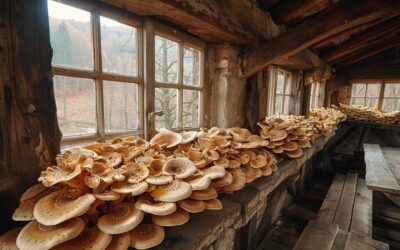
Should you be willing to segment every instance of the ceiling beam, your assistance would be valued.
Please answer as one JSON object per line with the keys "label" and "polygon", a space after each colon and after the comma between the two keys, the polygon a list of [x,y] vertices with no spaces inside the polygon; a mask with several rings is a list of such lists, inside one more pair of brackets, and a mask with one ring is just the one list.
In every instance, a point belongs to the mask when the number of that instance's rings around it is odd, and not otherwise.
{"label": "ceiling beam", "polygon": [[340,33],[344,31],[364,24],[376,20],[391,17],[399,14],[399,7],[394,5],[392,1],[386,0],[348,0],[335,3],[324,11],[310,18],[306,21],[279,36],[268,41],[263,45],[250,50],[245,53],[242,66],[242,76],[246,78],[253,75],[267,66],[277,61],[295,54],[325,39]]}
{"label": "ceiling beam", "polygon": [[400,17],[398,16],[372,27],[350,39],[333,49],[322,55],[323,58],[328,62],[334,64],[338,62],[347,56],[352,55],[355,51],[359,51],[366,48],[373,46],[383,40],[390,38],[394,34],[400,30]]}

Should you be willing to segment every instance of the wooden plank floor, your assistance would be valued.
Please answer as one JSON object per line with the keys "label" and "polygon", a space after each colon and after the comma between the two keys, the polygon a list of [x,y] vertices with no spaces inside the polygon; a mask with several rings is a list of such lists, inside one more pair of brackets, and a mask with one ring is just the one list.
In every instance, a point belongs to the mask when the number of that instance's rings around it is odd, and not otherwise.
{"label": "wooden plank floor", "polygon": [[317,220],[321,221],[322,222],[331,223],[334,219],[336,211],[337,208],[341,197],[344,184],[346,176],[337,174],[334,178],[330,188],[324,201],[317,216]]}
{"label": "wooden plank floor", "polygon": [[338,205],[333,223],[339,225],[339,228],[343,230],[348,231],[349,229],[352,217],[356,190],[357,186],[357,181],[358,177],[357,174],[351,173],[347,173],[346,180],[343,189],[342,195],[340,199],[339,205]]}
{"label": "wooden plank floor", "polygon": [[294,248],[294,250],[317,250],[315,249],[324,250],[329,250],[332,248],[336,235],[339,230],[339,226],[334,224],[326,223],[319,221],[311,220],[301,235]]}
{"label": "wooden plank floor", "polygon": [[357,187],[357,191],[355,199],[353,213],[351,223],[350,231],[353,231],[361,233],[365,235],[372,236],[372,191],[367,189],[367,188],[365,179],[358,179]]}

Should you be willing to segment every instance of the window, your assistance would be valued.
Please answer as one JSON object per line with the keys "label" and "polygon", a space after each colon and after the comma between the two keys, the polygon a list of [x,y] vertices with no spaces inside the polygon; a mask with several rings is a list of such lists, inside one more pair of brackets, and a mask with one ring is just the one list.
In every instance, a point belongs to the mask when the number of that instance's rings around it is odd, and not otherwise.
{"label": "window", "polygon": [[277,114],[289,114],[290,112],[290,107],[292,96],[292,75],[291,73],[278,68],[276,71],[275,84],[275,98],[274,113]]}
{"label": "window", "polygon": [[197,128],[201,126],[202,96],[203,85],[201,76],[203,59],[201,50],[179,41],[175,41],[158,34],[155,37],[155,104],[156,113],[161,111],[164,114],[156,117],[156,129],[164,128],[175,129],[184,129]]}
{"label": "window", "polygon": [[400,82],[395,83],[393,82],[385,82],[384,85],[384,93],[382,110],[386,112],[396,111],[400,110]]}
{"label": "window", "polygon": [[48,3],[50,34],[50,38],[54,53],[52,61],[54,77],[54,89],[57,108],[57,114],[60,127],[63,134],[63,141],[73,140],[77,137],[81,138],[94,138],[101,139],[111,134],[122,134],[134,131],[140,132],[142,119],[140,110],[141,102],[142,80],[139,76],[139,33],[137,28],[123,24],[93,12],[87,11],[49,0]]}
{"label": "window", "polygon": [[310,98],[309,108],[311,109],[315,107],[320,107],[323,105],[324,99],[325,89],[325,85],[324,83],[316,82],[311,85]]}
{"label": "window", "polygon": [[369,82],[367,83],[353,83],[352,85],[351,100],[351,104],[354,105],[368,106],[369,107],[378,109],[379,99],[380,93],[381,83],[377,82]]}

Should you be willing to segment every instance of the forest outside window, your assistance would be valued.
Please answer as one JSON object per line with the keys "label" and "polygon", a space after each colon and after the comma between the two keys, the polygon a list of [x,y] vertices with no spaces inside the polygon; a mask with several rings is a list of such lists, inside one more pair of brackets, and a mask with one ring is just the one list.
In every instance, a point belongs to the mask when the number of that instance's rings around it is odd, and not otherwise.
{"label": "forest outside window", "polygon": [[98,14],[53,1],[49,0],[48,3],[50,34],[51,43],[53,50],[53,57],[52,61],[54,77],[54,89],[57,108],[57,113],[59,125],[63,134],[63,140],[91,137],[102,138],[109,134],[121,134],[139,130],[142,119],[139,114],[141,83],[139,75],[138,44],[139,39],[137,28],[123,24]]}
{"label": "forest outside window", "polygon": [[290,107],[292,96],[292,75],[291,73],[286,71],[279,68],[276,70],[275,85],[275,98],[274,113],[277,114],[289,114],[290,112]]}
{"label": "forest outside window", "polygon": [[197,128],[201,126],[202,117],[202,93],[203,89],[202,76],[202,69],[203,57],[202,52],[199,48],[195,48],[181,41],[176,41],[169,37],[167,38],[160,34],[156,34],[155,39],[155,111],[158,112],[162,111],[163,115],[156,117],[156,130],[163,128],[176,129],[180,130],[185,129]]}
{"label": "forest outside window", "polygon": [[320,107],[323,105],[324,97],[324,92],[325,84],[318,82],[316,82],[311,85],[310,98],[309,108],[312,109],[316,107]]}

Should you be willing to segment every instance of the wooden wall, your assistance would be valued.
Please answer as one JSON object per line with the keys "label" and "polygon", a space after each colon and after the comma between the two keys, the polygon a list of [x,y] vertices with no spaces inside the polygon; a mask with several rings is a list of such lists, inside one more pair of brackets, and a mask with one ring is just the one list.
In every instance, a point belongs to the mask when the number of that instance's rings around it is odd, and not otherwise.
{"label": "wooden wall", "polygon": [[51,64],[52,50],[50,46],[47,6],[47,0],[1,0],[0,6],[0,151],[0,233],[11,226],[11,212],[17,205],[18,199],[24,190],[36,181],[41,169],[51,165],[59,149],[61,134],[58,126],[51,71]]}

